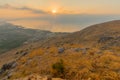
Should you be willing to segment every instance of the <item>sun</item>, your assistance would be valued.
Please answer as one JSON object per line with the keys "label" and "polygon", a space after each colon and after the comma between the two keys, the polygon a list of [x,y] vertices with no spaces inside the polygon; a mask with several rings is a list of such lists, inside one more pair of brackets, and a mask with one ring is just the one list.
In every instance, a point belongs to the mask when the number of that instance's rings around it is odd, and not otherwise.
{"label": "sun", "polygon": [[53,14],[57,13],[57,11],[58,10],[54,9],[52,11]]}

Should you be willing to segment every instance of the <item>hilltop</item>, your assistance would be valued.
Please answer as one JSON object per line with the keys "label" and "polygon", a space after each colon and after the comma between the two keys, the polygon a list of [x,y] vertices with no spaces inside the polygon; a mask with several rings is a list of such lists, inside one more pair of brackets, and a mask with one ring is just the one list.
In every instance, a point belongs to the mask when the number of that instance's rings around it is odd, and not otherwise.
{"label": "hilltop", "polygon": [[108,46],[106,47],[113,46],[120,46],[119,39],[120,41],[120,20],[115,20],[117,21],[112,21],[99,24],[94,25],[87,28],[81,31],[75,33],[70,36],[73,36],[75,42],[77,42],[81,44],[86,44],[87,46],[90,45],[95,46],[97,44],[102,44],[102,46]]}
{"label": "hilltop", "polygon": [[119,42],[120,38],[120,20],[115,20],[117,21],[112,21],[99,24],[96,24],[88,27],[80,31],[76,32],[73,33],[66,36],[60,37],[55,39],[59,39],[57,40],[51,39],[50,42],[50,44],[56,44],[61,45],[62,43],[65,44],[63,43],[74,44],[79,44],[86,47],[93,47],[91,46],[105,48],[115,47],[119,47],[120,45],[120,40]]}

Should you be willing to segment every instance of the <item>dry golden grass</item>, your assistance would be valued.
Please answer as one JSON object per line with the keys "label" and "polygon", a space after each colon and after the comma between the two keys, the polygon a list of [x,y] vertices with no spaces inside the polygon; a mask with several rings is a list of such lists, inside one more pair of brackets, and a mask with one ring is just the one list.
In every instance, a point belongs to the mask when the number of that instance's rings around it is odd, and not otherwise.
{"label": "dry golden grass", "polygon": [[56,78],[57,77],[61,77],[60,75],[57,75],[57,71],[53,70],[53,64],[57,63],[58,62],[62,59],[64,63],[63,65],[64,67],[64,74],[63,72],[62,78],[66,78],[68,80],[104,80],[120,80],[120,56],[114,55],[118,53],[114,53],[109,51],[110,50],[101,51],[101,53],[98,53],[100,50],[96,48],[92,48],[85,53],[84,53],[80,51],[76,52],[76,51],[71,50],[71,48],[80,48],[82,47],[78,45],[74,45],[71,47],[68,45],[64,45],[65,50],[63,53],[59,54],[58,51],[58,47],[54,46],[52,46],[49,48],[40,48],[33,51],[29,54],[21,58],[18,62],[19,64],[15,70],[15,71],[11,79],[23,77],[31,74],[36,73],[42,75],[51,75],[55,77],[54,74],[56,73]]}

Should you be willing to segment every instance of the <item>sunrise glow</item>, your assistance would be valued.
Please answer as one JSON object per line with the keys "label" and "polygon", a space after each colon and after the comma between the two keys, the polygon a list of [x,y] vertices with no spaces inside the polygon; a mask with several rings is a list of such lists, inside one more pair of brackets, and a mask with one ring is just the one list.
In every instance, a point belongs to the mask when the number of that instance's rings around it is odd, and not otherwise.
{"label": "sunrise glow", "polygon": [[53,14],[57,13],[57,11],[58,10],[54,9],[52,11]]}
{"label": "sunrise glow", "polygon": [[[108,17],[110,22],[110,20],[119,20],[120,16],[120,0],[35,0],[0,0],[0,23],[3,23],[3,21],[17,25],[20,25],[24,27],[38,29],[54,31],[63,32],[69,29],[69,32],[73,32],[83,28],[90,25],[97,23],[108,21]],[[56,23],[57,26],[53,26],[53,22],[57,22]],[[51,28],[52,25],[54,28]]]}

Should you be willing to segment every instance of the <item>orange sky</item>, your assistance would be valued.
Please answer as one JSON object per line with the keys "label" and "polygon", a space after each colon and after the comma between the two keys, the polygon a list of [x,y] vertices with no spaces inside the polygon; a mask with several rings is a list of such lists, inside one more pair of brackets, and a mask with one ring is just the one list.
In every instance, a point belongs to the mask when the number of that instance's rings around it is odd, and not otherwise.
{"label": "orange sky", "polygon": [[[92,17],[89,16],[91,15],[94,17],[95,21],[97,17],[98,22],[102,21],[102,20],[106,21],[108,18],[108,16],[104,19],[103,18],[105,17],[103,16],[100,20],[100,16],[96,17],[97,16],[95,15],[109,15],[110,19],[110,20],[115,19],[119,19],[120,13],[120,4],[119,6],[120,0],[0,0],[0,19],[3,20],[8,21],[6,22],[11,22],[15,24],[25,26],[25,27],[36,28],[40,27],[42,29],[48,29],[48,30],[52,27],[46,27],[44,28],[39,26],[44,26],[48,25],[49,26],[54,23],[51,23],[51,19],[53,20],[55,17],[60,15],[61,17],[59,17],[58,21],[65,20],[67,21],[62,22],[65,24],[70,22],[69,18],[74,20],[73,22],[76,23],[75,20],[79,20],[82,21],[81,19],[88,21],[91,18],[92,20]],[[50,30],[62,31],[60,30],[64,28],[60,26],[63,25],[60,21],[59,27],[55,27],[52,29]],[[82,28],[75,27],[77,28],[73,29],[72,28],[72,27],[69,28],[71,28],[70,31],[75,31]],[[82,15],[89,15],[87,19],[86,16],[84,16],[85,18],[79,16]],[[56,11],[55,15],[53,15],[52,10]],[[64,30],[66,31],[68,27],[67,28],[66,26]],[[76,17],[74,18],[75,15],[80,17]],[[65,15],[66,19],[63,16]],[[80,23],[84,23],[82,22],[77,22]],[[76,24],[77,26],[79,25],[77,24]],[[92,21],[91,24],[93,23]],[[93,16],[94,14],[95,16]],[[81,26],[80,24],[79,26]],[[32,20],[29,20],[30,19]],[[69,25],[70,26],[69,24],[67,26]]]}

